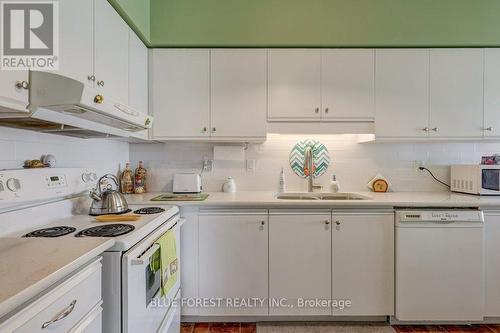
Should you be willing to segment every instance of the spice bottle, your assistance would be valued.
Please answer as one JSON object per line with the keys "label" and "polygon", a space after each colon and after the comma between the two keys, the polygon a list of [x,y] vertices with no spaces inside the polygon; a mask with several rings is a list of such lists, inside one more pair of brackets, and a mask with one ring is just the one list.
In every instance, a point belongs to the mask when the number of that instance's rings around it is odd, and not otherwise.
{"label": "spice bottle", "polygon": [[147,171],[144,167],[142,161],[139,161],[139,166],[136,168],[135,173],[134,192],[137,194],[145,193],[147,191],[146,186]]}

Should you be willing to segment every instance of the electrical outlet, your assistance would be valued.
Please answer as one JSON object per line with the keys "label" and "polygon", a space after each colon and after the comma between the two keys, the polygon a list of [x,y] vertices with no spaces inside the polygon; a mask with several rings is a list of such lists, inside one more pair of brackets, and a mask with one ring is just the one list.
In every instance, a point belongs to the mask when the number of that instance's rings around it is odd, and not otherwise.
{"label": "electrical outlet", "polygon": [[413,166],[416,171],[422,171],[418,168],[422,167],[425,167],[425,161],[421,160],[414,160],[413,162]]}
{"label": "electrical outlet", "polygon": [[212,172],[213,168],[213,160],[205,159],[203,161],[203,171],[206,172]]}

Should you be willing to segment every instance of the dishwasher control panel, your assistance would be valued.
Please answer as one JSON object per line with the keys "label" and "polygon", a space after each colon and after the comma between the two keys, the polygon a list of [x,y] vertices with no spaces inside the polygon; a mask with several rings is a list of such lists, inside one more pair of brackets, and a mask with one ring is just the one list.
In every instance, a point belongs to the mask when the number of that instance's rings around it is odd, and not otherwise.
{"label": "dishwasher control panel", "polygon": [[460,210],[429,210],[413,211],[407,210],[397,211],[397,219],[399,223],[412,222],[483,222],[484,220],[483,212],[479,210],[468,209],[466,210]]}

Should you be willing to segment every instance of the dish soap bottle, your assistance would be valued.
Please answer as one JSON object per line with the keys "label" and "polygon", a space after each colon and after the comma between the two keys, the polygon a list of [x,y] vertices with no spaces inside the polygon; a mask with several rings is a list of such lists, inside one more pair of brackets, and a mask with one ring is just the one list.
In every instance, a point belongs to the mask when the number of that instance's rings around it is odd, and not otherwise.
{"label": "dish soap bottle", "polygon": [[139,161],[139,166],[135,169],[134,193],[138,194],[145,193],[146,193],[146,179],[147,171],[144,167],[142,161]]}
{"label": "dish soap bottle", "polygon": [[332,175],[331,187],[331,191],[332,193],[336,193],[339,192],[340,188],[339,183],[336,179],[336,174]]}
{"label": "dish soap bottle", "polygon": [[284,170],[282,167],[281,169],[279,181],[279,191],[280,193],[284,193],[286,190],[285,177]]}
{"label": "dish soap bottle", "polygon": [[133,172],[130,168],[130,164],[126,162],[125,170],[122,172],[120,181],[121,185],[121,192],[124,194],[133,194],[134,192],[134,177]]}

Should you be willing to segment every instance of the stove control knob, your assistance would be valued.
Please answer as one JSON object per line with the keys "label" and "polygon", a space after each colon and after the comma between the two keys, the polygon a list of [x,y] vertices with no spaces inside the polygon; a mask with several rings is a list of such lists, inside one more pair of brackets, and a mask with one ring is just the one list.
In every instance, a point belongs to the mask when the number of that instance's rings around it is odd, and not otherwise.
{"label": "stove control knob", "polygon": [[21,189],[21,184],[19,179],[13,178],[11,178],[7,180],[6,184],[8,189],[13,192],[16,192]]}
{"label": "stove control knob", "polygon": [[4,185],[2,181],[0,181],[0,192],[1,192],[5,190]]}

